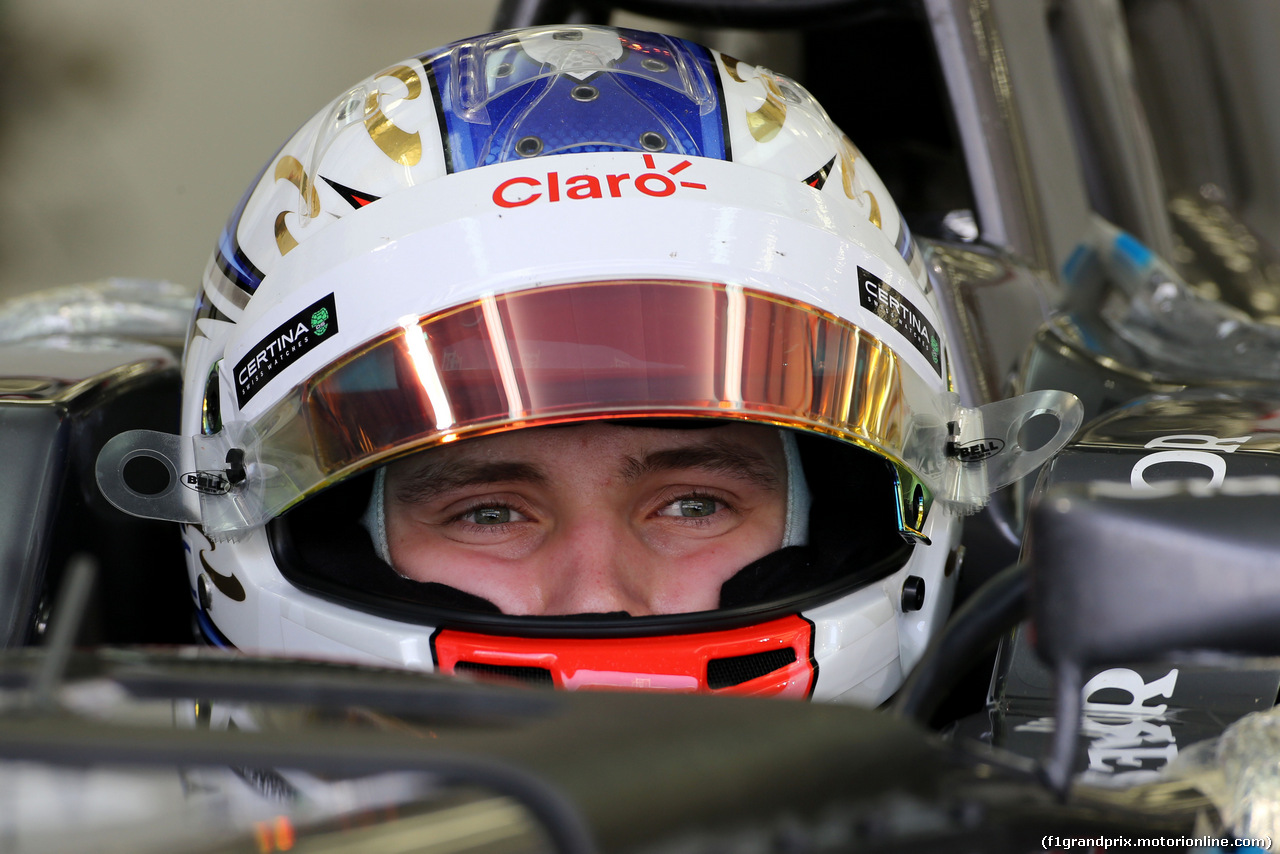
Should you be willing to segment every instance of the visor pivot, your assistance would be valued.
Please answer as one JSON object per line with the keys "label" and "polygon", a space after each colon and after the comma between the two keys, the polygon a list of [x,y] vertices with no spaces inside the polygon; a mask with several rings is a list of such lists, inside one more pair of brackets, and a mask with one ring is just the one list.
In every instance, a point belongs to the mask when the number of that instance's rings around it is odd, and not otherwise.
{"label": "visor pivot", "polygon": [[953,457],[959,455],[958,444],[958,438],[961,432],[959,421],[953,420],[947,423],[948,438],[946,442],[945,452],[948,457]]}
{"label": "visor pivot", "polygon": [[247,476],[245,461],[246,455],[244,449],[230,448],[227,453],[225,460],[228,465],[226,475],[230,484],[234,486],[243,483]]}

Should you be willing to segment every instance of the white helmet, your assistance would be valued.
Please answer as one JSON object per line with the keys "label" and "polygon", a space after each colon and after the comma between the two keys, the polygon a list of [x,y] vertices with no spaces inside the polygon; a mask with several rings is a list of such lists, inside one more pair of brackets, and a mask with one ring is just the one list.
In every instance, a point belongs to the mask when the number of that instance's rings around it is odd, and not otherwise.
{"label": "white helmet", "polygon": [[[913,240],[882,182],[809,94],[792,80],[675,37],[596,26],[560,26],[486,35],[411,58],[362,82],[323,109],[280,149],[234,213],[208,267],[186,350],[182,437],[136,432],[117,437],[99,460],[99,483],[122,510],[184,522],[190,576],[203,630],[212,641],[254,651],[343,657],[449,672],[493,673],[569,687],[634,687],[881,701],[894,691],[950,609],[961,515],[983,505],[990,490],[1027,472],[1063,443],[1080,419],[1070,397],[1054,392],[966,411],[950,388],[947,339]],[[777,431],[786,463],[786,537],[723,584],[717,606],[676,613],[507,614],[474,591],[409,578],[390,566],[382,509],[386,464],[522,429],[602,421],[670,428],[752,423]],[[164,460],[174,479],[160,494],[140,495],[125,482],[126,465],[138,455]],[[1016,442],[1023,421],[1046,410],[1061,417],[1058,438],[1031,453]]]}

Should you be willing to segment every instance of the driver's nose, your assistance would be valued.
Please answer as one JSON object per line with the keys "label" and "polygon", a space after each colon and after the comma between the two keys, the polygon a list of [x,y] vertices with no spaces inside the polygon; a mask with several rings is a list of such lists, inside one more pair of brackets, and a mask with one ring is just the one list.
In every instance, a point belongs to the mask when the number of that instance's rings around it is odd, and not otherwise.
{"label": "driver's nose", "polygon": [[654,613],[646,588],[646,568],[649,558],[642,544],[622,521],[594,518],[584,519],[558,532],[546,556],[546,570],[542,614],[547,615],[594,614],[625,612],[631,616],[645,616]]}

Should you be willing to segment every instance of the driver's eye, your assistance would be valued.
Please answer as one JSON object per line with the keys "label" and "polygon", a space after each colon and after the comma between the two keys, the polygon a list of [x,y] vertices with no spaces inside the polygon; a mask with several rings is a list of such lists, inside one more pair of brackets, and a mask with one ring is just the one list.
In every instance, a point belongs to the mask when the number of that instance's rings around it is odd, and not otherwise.
{"label": "driver's eye", "polygon": [[495,525],[504,524],[512,521],[512,513],[510,508],[504,507],[484,507],[473,510],[470,514],[474,523],[481,525]]}
{"label": "driver's eye", "polygon": [[705,498],[686,498],[675,501],[664,510],[661,515],[685,517],[704,517],[714,515],[718,508],[718,502],[713,499]]}

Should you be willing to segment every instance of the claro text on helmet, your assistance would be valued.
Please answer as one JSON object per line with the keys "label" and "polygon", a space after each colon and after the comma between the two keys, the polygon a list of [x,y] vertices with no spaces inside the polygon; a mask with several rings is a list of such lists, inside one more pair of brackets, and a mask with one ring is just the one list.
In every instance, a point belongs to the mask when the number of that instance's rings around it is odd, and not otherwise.
{"label": "claro text on helmet", "polygon": [[679,180],[672,178],[693,164],[685,158],[664,172],[657,172],[652,155],[644,155],[645,165],[649,171],[634,176],[627,172],[599,175],[581,174],[564,177],[557,171],[548,171],[543,177],[519,176],[505,180],[494,189],[492,199],[495,204],[504,208],[522,207],[544,199],[549,203],[570,200],[620,198],[626,193],[629,186],[641,194],[654,197],[665,197],[674,194],[679,187],[695,190],[706,190],[706,184]]}

